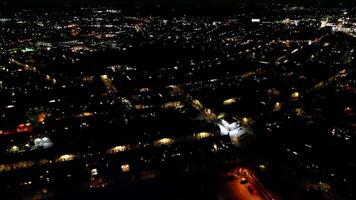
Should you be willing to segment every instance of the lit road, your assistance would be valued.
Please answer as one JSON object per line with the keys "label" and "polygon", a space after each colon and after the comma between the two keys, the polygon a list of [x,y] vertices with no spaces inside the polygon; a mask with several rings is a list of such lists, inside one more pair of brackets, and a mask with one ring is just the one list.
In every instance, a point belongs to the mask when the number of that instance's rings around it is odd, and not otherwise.
{"label": "lit road", "polygon": [[42,74],[37,68],[28,64],[23,63],[12,58],[8,61],[11,63],[19,66],[23,68],[21,69],[25,71],[30,71],[44,77],[46,80],[51,81],[54,85],[56,82],[56,80],[50,76],[46,74]]}
{"label": "lit road", "polygon": [[[245,168],[237,168],[230,172],[224,174],[220,177],[219,184],[217,190],[218,190],[217,195],[218,193],[219,200],[270,200],[275,199],[262,185],[259,181],[251,171]],[[244,184],[240,182],[243,178],[247,180],[247,183]],[[248,188],[249,183],[255,189],[249,190]]]}
{"label": "lit road", "polygon": [[312,89],[320,89],[324,88],[334,82],[342,78],[347,76],[353,71],[352,69],[348,70],[345,69],[338,72],[338,73],[333,76],[329,77],[328,80],[319,82],[319,83],[315,85]]}
{"label": "lit road", "polygon": [[110,93],[116,94],[118,93],[118,89],[113,85],[111,81],[108,77],[107,75],[101,75],[100,77],[102,81],[105,85],[107,89]]}

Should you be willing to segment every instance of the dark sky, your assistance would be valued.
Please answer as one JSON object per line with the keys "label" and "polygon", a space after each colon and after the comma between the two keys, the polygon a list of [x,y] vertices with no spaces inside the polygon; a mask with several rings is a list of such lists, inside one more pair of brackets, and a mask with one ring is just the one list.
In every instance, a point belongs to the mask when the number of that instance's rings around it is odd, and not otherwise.
{"label": "dark sky", "polygon": [[232,5],[237,5],[241,4],[254,5],[257,3],[263,3],[267,2],[291,4],[295,5],[308,6],[320,5],[325,6],[335,6],[341,3],[345,6],[356,6],[356,0],[0,0],[0,10],[5,9],[8,7],[12,7],[14,8],[21,7],[34,6],[38,7],[45,6],[55,6],[67,4],[76,5],[126,5],[130,6],[143,5],[155,5],[159,4],[163,6],[167,5],[168,6],[208,6],[212,7],[216,5],[228,7]]}
{"label": "dark sky", "polygon": [[243,2],[245,3],[262,2],[270,2],[287,3],[308,4],[313,3],[320,2],[328,4],[339,4],[340,2],[347,3],[352,3],[356,0],[0,0],[3,2],[7,1],[8,4],[19,4],[17,3],[26,4],[45,4],[72,3],[76,4],[80,3],[85,5],[86,4],[94,3],[97,4],[141,4],[168,4],[166,5],[173,4],[227,4]]}

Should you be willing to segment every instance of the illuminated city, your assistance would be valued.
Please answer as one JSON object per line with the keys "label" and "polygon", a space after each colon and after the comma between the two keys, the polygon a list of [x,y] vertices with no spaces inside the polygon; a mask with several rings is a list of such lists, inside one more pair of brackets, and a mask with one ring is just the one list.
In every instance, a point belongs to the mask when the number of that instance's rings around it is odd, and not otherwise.
{"label": "illuminated city", "polygon": [[0,2],[0,199],[75,199],[234,200],[349,200],[356,199],[356,159],[353,155],[356,149],[356,73],[356,5],[352,2],[301,4],[264,2],[215,4],[179,3],[113,3],[89,3],[84,1],[46,4],[39,0],[31,0],[22,6],[19,0]]}

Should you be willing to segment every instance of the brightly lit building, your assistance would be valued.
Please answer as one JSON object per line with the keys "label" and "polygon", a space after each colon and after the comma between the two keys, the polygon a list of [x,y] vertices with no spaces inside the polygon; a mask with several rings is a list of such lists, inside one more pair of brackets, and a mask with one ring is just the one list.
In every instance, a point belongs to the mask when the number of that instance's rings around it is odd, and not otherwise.
{"label": "brightly lit building", "polygon": [[41,147],[44,148],[49,148],[53,146],[53,144],[52,140],[48,137],[39,137],[34,139],[34,145],[30,148],[33,149],[37,149]]}
{"label": "brightly lit building", "polygon": [[229,135],[231,139],[231,142],[234,144],[238,144],[238,138],[245,134],[246,132],[243,127],[240,126],[239,123],[235,122],[231,123],[229,123],[225,120],[223,119],[217,123],[220,129],[220,134],[224,136]]}

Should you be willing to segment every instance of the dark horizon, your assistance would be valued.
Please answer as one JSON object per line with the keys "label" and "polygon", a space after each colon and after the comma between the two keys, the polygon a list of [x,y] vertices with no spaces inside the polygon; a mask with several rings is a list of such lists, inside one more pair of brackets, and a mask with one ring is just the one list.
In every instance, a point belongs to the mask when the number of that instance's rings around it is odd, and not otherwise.
{"label": "dark horizon", "polygon": [[2,2],[2,7],[5,5],[12,7],[37,6],[47,6],[70,5],[78,5],[82,6],[89,5],[110,5],[114,6],[119,5],[138,6],[142,5],[143,6],[157,5],[166,6],[212,6],[220,5],[220,6],[243,5],[254,5],[267,3],[268,4],[281,4],[303,6],[313,6],[317,5],[324,6],[355,6],[355,0],[342,0],[338,1],[332,0],[321,0],[317,1],[299,0],[293,1],[295,0],[54,0],[50,1],[46,0],[27,0],[25,3],[21,0],[6,0]]}

